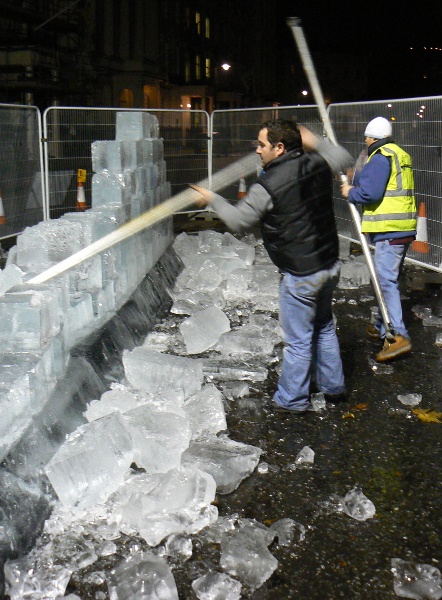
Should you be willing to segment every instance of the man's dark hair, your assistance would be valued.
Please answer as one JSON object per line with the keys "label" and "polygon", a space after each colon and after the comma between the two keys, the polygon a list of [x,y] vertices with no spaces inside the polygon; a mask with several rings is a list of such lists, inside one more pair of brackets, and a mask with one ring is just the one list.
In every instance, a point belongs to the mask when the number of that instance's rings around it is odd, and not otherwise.
{"label": "man's dark hair", "polygon": [[273,148],[280,142],[284,144],[285,150],[288,151],[302,146],[302,139],[296,122],[291,120],[284,120],[281,119],[277,120],[271,120],[261,123],[260,130],[266,128],[269,141]]}

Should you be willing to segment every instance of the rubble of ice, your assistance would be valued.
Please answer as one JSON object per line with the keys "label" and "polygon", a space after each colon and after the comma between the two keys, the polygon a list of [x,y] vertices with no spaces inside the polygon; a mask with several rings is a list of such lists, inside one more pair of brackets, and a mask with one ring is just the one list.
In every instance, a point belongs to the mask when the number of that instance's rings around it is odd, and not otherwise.
{"label": "rubble of ice", "polygon": [[192,583],[192,587],[196,595],[199,600],[213,600],[217,599],[234,600],[240,600],[241,596],[241,583],[232,578],[228,574],[216,572],[211,572],[196,579]]}
{"label": "rubble of ice", "polygon": [[329,500],[323,503],[324,507],[331,512],[341,512],[359,521],[364,521],[375,516],[376,510],[373,502],[366,497],[361,490],[355,487],[342,497],[334,493]]}
{"label": "rubble of ice", "polygon": [[[192,554],[192,535],[220,544],[221,554],[218,573],[208,566],[191,584],[198,598],[240,598],[242,585],[256,590],[273,574],[279,563],[271,552],[272,544],[287,547],[304,540],[307,528],[290,518],[280,519],[269,527],[251,520],[217,515],[216,494],[230,494],[257,469],[263,449],[230,439],[225,412],[231,402],[247,401],[253,382],[266,380],[267,372],[265,362],[280,339],[278,320],[267,313],[277,311],[279,274],[252,235],[239,241],[231,235],[205,231],[197,236],[179,234],[173,246],[185,266],[170,293],[173,302],[174,328],[172,332],[156,331],[149,334],[141,345],[123,352],[123,378],[89,403],[84,412],[85,422],[68,436],[46,466],[46,474],[55,494],[53,514],[46,521],[44,534],[33,551],[17,561],[8,561],[6,572],[10,598],[22,598],[41,589],[41,599],[62,596],[72,574],[102,557],[116,553],[123,536],[138,536],[152,549],[143,553],[137,543],[111,572],[96,572],[88,575],[107,583],[110,598],[134,597],[141,589],[148,590],[152,597],[178,597],[169,558],[185,562]],[[374,504],[355,487],[343,498],[333,496],[328,506],[359,521],[375,516]],[[294,460],[296,468],[314,463],[314,451],[306,445]],[[323,398],[317,397],[316,411],[323,410]],[[256,312],[248,310],[252,299]],[[189,317],[190,328],[182,327]]]}
{"label": "rubble of ice", "polygon": [[432,565],[426,564],[418,564],[397,558],[391,558],[391,569],[394,579],[394,591],[397,596],[405,598],[409,598],[417,600],[440,600],[442,597],[442,578],[440,570]]}
{"label": "rubble of ice", "polygon": [[239,528],[225,533],[221,539],[221,556],[220,563],[223,569],[229,574],[237,577],[251,588],[258,588],[272,575],[279,563],[267,548],[274,540],[276,533],[263,525],[251,521],[242,523]]}

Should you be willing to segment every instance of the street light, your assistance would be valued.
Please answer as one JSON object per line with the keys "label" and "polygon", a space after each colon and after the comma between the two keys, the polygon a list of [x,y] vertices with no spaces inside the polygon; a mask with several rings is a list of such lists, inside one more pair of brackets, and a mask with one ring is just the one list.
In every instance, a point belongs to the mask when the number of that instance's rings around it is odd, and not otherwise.
{"label": "street light", "polygon": [[231,66],[231,64],[225,62],[220,65],[216,66],[214,70],[214,96],[213,100],[214,108],[215,110],[217,107],[217,95],[219,84],[219,70],[221,69],[226,72],[230,70]]}

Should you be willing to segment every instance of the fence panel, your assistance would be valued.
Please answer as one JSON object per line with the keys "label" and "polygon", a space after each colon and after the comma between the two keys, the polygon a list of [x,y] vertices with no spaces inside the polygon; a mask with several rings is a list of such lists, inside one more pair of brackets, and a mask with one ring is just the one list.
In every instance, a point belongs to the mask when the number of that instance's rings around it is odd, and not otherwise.
{"label": "fence panel", "polygon": [[25,227],[35,225],[44,218],[43,205],[43,182],[42,178],[43,166],[40,142],[41,138],[41,120],[38,108],[30,106],[11,105],[3,104],[0,107],[0,195],[2,200],[4,217],[0,213],[0,240],[15,236],[23,231]]}
{"label": "fence panel", "polygon": [[[378,101],[359,103],[334,104],[329,106],[328,110],[337,139],[352,155],[356,160],[362,150],[366,149],[364,134],[366,124],[375,117],[382,116],[393,122],[393,139],[411,155],[415,180],[415,191],[417,206],[426,211],[426,221],[428,241],[428,252],[417,252],[411,247],[407,255],[409,260],[442,273],[442,97],[433,97]],[[346,200],[341,199],[338,186],[335,196],[335,209],[338,222],[339,233],[352,239],[357,239]]]}
{"label": "fence panel", "polygon": [[[85,187],[87,206],[91,206],[91,180],[92,176],[91,145],[93,141],[115,139],[116,111],[141,111],[145,109],[87,108],[51,107],[43,115],[44,133],[42,137],[42,117],[36,107],[0,104],[0,193],[5,217],[0,213],[0,239],[12,238],[43,219],[54,218],[75,209],[77,198],[77,169],[86,169],[87,175]],[[442,265],[442,96],[329,105],[328,110],[338,141],[348,149],[355,160],[365,147],[364,132],[367,122],[376,116],[384,116],[393,122],[394,139],[409,152],[413,159],[417,205],[426,211],[425,222],[428,238],[428,252],[418,252],[411,247],[408,256],[410,260],[441,273]],[[268,119],[290,118],[306,125],[318,134],[322,134],[322,123],[316,105],[214,111],[210,118],[205,111],[158,109],[144,111],[158,116],[167,169],[173,195],[186,188],[188,183],[202,180],[254,150],[259,125]],[[358,241],[347,203],[340,195],[338,181],[335,185],[335,207],[340,235]],[[233,183],[222,192],[227,198],[236,199],[239,181]],[[261,167],[257,157],[257,173]]]}
{"label": "fence panel", "polygon": [[[247,154],[255,151],[258,132],[260,125],[267,120],[276,119],[293,119],[307,126],[318,134],[322,134],[322,126],[316,106],[302,105],[304,106],[273,107],[249,109],[217,110],[211,114],[211,131],[210,164],[209,169],[211,174],[218,171]],[[230,199],[237,199],[239,182],[231,182],[233,183],[222,192],[224,196]],[[249,176],[246,180],[247,188],[253,181],[255,176]],[[257,173],[261,170],[260,161],[257,155]]]}
{"label": "fence panel", "polygon": [[204,111],[193,111],[158,109],[128,109],[51,107],[45,111],[43,118],[46,143],[46,172],[48,213],[50,218],[56,218],[67,212],[75,210],[77,195],[77,169],[86,169],[86,181],[84,185],[87,207],[91,207],[91,192],[92,168],[91,145],[93,141],[115,140],[116,130],[116,113],[125,111],[136,112],[147,112],[158,117],[160,134],[164,141],[164,157],[167,169],[167,180],[171,183],[173,195],[185,188],[189,182],[198,181],[208,177],[208,114]]}

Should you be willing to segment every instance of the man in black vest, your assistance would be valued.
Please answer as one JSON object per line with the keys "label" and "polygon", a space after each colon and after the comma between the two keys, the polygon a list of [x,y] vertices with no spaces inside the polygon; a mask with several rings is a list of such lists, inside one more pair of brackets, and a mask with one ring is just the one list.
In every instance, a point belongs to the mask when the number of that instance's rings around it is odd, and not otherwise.
{"label": "man in black vest", "polygon": [[256,183],[251,186],[246,196],[234,205],[218,195],[200,186],[191,186],[203,196],[201,203],[210,203],[219,216],[233,232],[242,233],[260,222],[264,245],[271,259],[281,272],[280,295],[280,321],[285,346],[282,367],[274,400],[275,407],[294,413],[304,413],[311,410],[310,387],[312,374],[318,390],[332,401],[345,398],[345,385],[339,346],[332,313],[332,296],[339,279],[339,243],[333,208],[332,189],[334,174],[352,165],[353,159],[344,148],[332,144],[329,140],[319,138],[308,129],[288,120],[265,121],[260,127],[256,152],[260,156],[263,169]]}

